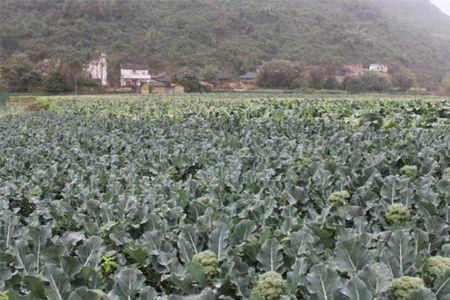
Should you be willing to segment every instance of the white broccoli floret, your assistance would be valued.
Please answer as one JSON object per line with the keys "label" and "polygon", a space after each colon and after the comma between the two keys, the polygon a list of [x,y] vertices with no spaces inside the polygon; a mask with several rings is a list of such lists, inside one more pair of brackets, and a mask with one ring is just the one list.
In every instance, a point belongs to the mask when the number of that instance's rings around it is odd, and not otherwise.
{"label": "white broccoli floret", "polygon": [[433,256],[435,257],[430,257],[427,261],[424,270],[427,276],[432,280],[436,279],[438,277],[443,274],[446,269],[450,268],[450,258],[446,257],[438,256]]}
{"label": "white broccoli floret", "polygon": [[414,277],[404,276],[404,277],[393,279],[390,284],[389,289],[392,296],[397,300],[404,300],[406,299],[417,290],[426,286],[422,279],[418,277]]}
{"label": "white broccoli floret", "polygon": [[418,170],[417,166],[405,165],[407,166],[402,167],[400,170],[401,173],[409,177],[414,178],[417,176]]}
{"label": "white broccoli floret", "polygon": [[281,275],[276,272],[271,271],[265,273],[259,277],[255,285],[251,291],[250,299],[278,300],[279,300],[284,291],[286,284]]}
{"label": "white broccoli floret", "polygon": [[408,207],[401,203],[396,203],[389,206],[388,209],[386,217],[387,221],[391,224],[400,224],[405,222],[409,220],[410,218],[410,211]]}
{"label": "white broccoli floret", "polygon": [[345,206],[347,203],[347,201],[350,197],[350,195],[348,191],[341,191],[337,192],[333,192],[328,198],[328,203],[332,204],[336,206]]}
{"label": "white broccoli floret", "polygon": [[208,251],[201,252],[193,256],[193,257],[192,261],[197,263],[201,265],[203,268],[205,275],[205,276],[208,281],[212,280],[218,275],[219,261],[216,254],[213,252],[208,250]]}

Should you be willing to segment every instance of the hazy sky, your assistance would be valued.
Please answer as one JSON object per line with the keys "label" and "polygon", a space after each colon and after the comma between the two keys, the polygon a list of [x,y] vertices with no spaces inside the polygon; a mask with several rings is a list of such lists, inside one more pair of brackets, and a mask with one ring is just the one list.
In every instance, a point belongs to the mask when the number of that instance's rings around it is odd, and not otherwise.
{"label": "hazy sky", "polygon": [[435,5],[439,7],[442,11],[446,13],[450,16],[450,0],[432,0],[433,3],[435,3]]}

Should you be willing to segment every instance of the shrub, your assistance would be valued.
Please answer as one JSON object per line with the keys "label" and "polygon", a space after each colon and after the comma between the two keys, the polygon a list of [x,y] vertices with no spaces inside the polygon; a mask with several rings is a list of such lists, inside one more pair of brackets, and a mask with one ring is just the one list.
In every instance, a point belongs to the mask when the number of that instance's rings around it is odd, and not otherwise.
{"label": "shrub", "polygon": [[186,74],[180,79],[176,81],[185,88],[185,92],[189,93],[202,92],[204,91],[204,87],[203,87],[198,79],[195,75]]}
{"label": "shrub", "polygon": [[293,63],[289,61],[281,60],[271,60],[263,65],[263,67],[258,76],[257,80],[258,86],[269,88],[286,88],[291,87],[293,82],[297,77],[297,72]]}

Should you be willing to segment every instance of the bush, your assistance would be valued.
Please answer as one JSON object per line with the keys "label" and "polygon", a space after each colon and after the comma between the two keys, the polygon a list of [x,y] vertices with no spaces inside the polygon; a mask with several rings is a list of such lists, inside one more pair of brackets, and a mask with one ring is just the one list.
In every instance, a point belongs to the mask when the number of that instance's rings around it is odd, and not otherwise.
{"label": "bush", "polygon": [[271,60],[263,65],[262,69],[258,76],[257,80],[258,86],[268,88],[287,88],[291,87],[298,74],[296,70],[295,66],[292,62],[281,60]]}
{"label": "bush", "polygon": [[58,71],[53,71],[55,72],[51,72],[48,76],[44,78],[44,85],[45,91],[52,93],[64,93],[69,92],[73,90],[73,88],[69,83],[67,79],[64,75],[64,74]]}
{"label": "bush", "polygon": [[445,76],[442,82],[442,86],[449,94],[450,92],[450,74],[446,75],[448,76]]}
{"label": "bush", "polygon": [[367,92],[384,92],[389,90],[391,86],[387,79],[378,75],[370,73],[365,75],[354,78],[346,78],[344,82],[344,87],[346,91],[354,93]]}
{"label": "bush", "polygon": [[323,85],[323,88],[327,90],[337,90],[339,88],[339,84],[335,77],[331,76],[329,76],[325,81]]}
{"label": "bush", "polygon": [[202,92],[204,91],[204,87],[203,87],[198,79],[195,75],[186,74],[180,79],[176,81],[185,88],[185,92],[189,93]]}
{"label": "bush", "polygon": [[405,92],[409,90],[414,84],[414,79],[411,77],[407,75],[403,74],[397,74],[393,76],[392,82],[393,86],[398,88],[400,91]]}

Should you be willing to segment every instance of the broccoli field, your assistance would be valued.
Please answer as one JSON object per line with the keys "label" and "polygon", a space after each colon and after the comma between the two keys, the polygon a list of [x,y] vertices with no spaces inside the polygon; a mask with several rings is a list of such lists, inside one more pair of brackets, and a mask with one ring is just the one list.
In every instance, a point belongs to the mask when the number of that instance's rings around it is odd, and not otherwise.
{"label": "broccoli field", "polygon": [[207,94],[197,95],[131,96],[127,95],[63,97],[50,97],[51,106],[30,113],[19,103],[0,113],[0,299],[96,300],[101,299],[249,299],[256,300],[301,299],[329,300],[412,299],[419,300],[450,299],[450,100],[423,97],[418,99],[370,96],[312,96],[245,94]]}

